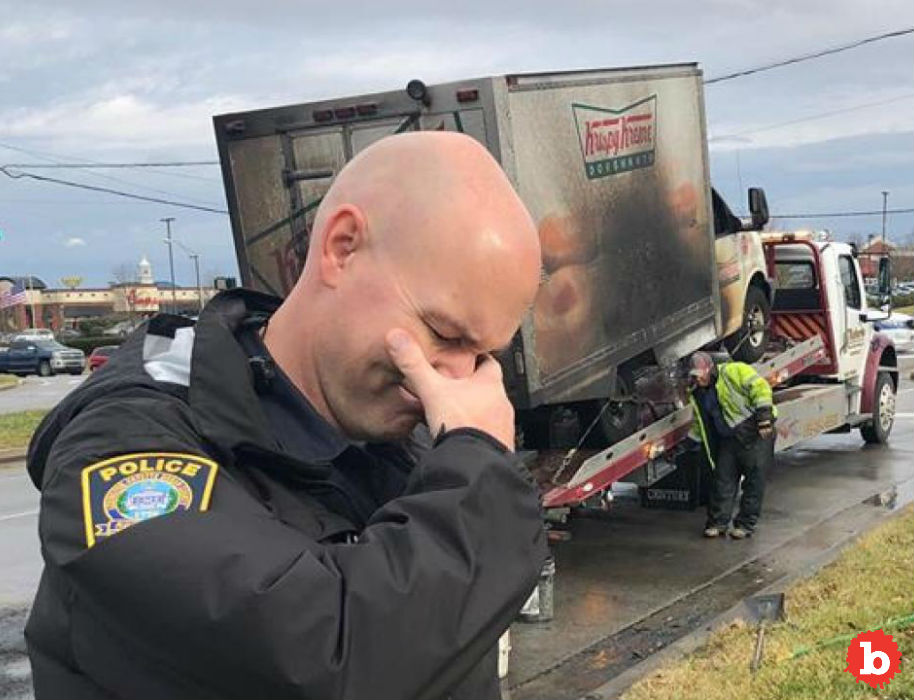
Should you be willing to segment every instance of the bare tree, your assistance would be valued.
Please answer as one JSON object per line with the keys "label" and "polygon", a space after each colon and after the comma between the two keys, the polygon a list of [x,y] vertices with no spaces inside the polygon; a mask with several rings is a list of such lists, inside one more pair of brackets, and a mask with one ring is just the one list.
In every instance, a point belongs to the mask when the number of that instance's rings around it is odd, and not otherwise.
{"label": "bare tree", "polygon": [[135,263],[123,262],[112,268],[111,272],[114,284],[120,284],[133,283],[137,281],[137,272]]}

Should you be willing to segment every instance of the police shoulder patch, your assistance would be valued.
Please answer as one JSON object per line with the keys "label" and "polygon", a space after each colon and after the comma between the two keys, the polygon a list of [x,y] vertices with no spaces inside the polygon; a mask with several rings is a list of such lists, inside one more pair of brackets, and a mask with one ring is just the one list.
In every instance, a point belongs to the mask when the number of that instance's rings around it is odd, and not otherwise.
{"label": "police shoulder patch", "polygon": [[218,468],[217,463],[205,457],[183,453],[148,452],[122,455],[91,464],[82,470],[81,481],[86,540],[89,548],[99,540],[113,535],[137,523],[174,512],[194,510],[205,511],[208,507],[212,489]]}

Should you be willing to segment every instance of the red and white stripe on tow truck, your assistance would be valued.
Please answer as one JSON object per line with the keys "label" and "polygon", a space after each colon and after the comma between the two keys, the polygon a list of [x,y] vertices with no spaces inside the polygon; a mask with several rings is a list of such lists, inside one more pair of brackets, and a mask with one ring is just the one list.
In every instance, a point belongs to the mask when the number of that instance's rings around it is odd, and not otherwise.
{"label": "red and white stripe on tow truck", "polygon": [[586,460],[566,484],[555,486],[543,495],[543,506],[547,508],[578,504],[600,492],[639,467],[669,450],[688,435],[692,421],[692,410],[690,406],[684,406],[647,427]]}

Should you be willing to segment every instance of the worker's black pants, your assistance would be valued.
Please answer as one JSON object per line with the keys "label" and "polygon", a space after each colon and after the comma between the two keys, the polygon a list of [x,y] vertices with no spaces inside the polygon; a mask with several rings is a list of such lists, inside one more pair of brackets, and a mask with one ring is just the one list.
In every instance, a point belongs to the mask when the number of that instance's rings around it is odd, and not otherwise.
{"label": "worker's black pants", "polygon": [[755,528],[761,512],[766,475],[773,463],[774,447],[774,438],[765,439],[757,438],[745,445],[733,436],[719,441],[711,482],[707,527],[726,528],[730,521],[741,477],[743,481],[739,510],[733,521],[734,526],[752,532]]}

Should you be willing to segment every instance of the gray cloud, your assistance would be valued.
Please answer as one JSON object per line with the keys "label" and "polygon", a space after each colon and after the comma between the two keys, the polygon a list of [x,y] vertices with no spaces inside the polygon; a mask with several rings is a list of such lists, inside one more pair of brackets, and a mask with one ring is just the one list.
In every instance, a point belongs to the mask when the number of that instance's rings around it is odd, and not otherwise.
{"label": "gray cloud", "polygon": [[[660,0],[649,4],[543,0],[353,3],[289,2],[285,0],[129,3],[111,0],[74,4],[58,0],[29,4],[0,1],[0,12],[8,20],[0,29],[0,143],[84,159],[134,160],[215,158],[211,121],[212,114],[402,87],[412,76],[434,82],[484,74],[699,60],[708,77],[831,46],[914,23],[914,7],[909,0],[883,0],[863,6],[859,1],[716,0],[694,3]],[[712,142],[712,162],[726,193],[738,189],[733,166],[738,151],[746,186],[754,176],[780,201],[805,210],[828,203],[843,206],[859,192],[878,191],[887,177],[911,206],[911,172],[899,159],[914,127],[907,102],[756,132],[752,129],[913,92],[914,40],[909,36],[811,62],[707,87],[706,102],[711,135],[739,134],[738,138]],[[0,179],[0,224],[7,232],[2,267],[29,268],[41,265],[58,270],[50,278],[77,271],[103,284],[112,265],[148,251],[154,262],[164,252],[157,218],[176,213],[180,234],[204,255],[204,265],[231,271],[233,255],[227,218],[73,190],[54,185]],[[218,167],[173,172],[67,173],[75,180],[224,207]],[[86,239],[87,246],[67,249],[61,261],[48,251],[36,260],[34,243],[61,234]],[[0,148],[0,163],[41,159]],[[847,178],[831,186],[821,184],[836,172]]]}

